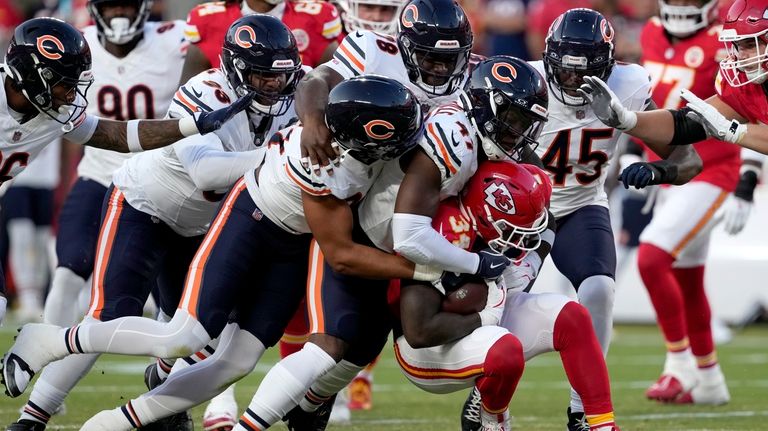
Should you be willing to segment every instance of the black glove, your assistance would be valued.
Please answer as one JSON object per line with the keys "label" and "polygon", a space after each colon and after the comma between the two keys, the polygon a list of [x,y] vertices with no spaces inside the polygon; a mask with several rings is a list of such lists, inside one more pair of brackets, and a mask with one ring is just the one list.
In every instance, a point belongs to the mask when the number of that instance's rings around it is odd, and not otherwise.
{"label": "black glove", "polygon": [[672,183],[677,177],[677,167],[666,161],[663,160],[655,162],[636,162],[630,165],[621,172],[618,179],[621,181],[626,189],[633,185],[636,189],[642,189],[649,185],[665,184]]}
{"label": "black glove", "polygon": [[209,112],[195,112],[193,118],[198,131],[202,135],[218,130],[223,124],[234,116],[248,107],[257,93],[251,92],[246,95],[239,98],[233,103],[226,107]]}
{"label": "black glove", "polygon": [[748,202],[753,202],[754,190],[758,182],[758,177],[757,173],[751,170],[747,170],[741,174],[740,179],[734,192],[734,196],[738,198],[742,199]]}
{"label": "black glove", "polygon": [[507,266],[511,263],[510,259],[502,254],[498,253],[490,248],[486,248],[478,252],[479,260],[478,268],[475,274],[485,279],[496,279],[500,277]]}

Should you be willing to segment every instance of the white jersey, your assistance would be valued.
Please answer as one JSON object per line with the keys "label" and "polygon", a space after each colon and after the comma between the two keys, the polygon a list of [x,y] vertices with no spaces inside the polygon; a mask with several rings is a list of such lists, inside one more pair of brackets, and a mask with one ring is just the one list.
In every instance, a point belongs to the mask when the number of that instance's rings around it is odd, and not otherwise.
{"label": "white jersey", "polygon": [[60,178],[61,156],[61,139],[59,138],[50,144],[44,147],[35,160],[29,163],[26,169],[14,178],[11,183],[11,187],[27,187],[39,189],[48,189],[52,190],[59,186]]}
{"label": "white jersey", "polygon": [[294,125],[273,135],[268,144],[265,158],[260,171],[257,183],[253,170],[249,170],[245,176],[248,191],[255,204],[269,219],[282,228],[293,233],[311,233],[306,221],[302,201],[302,191],[316,196],[333,195],[338,198],[352,202],[356,202],[366,195],[384,166],[398,162],[377,161],[370,165],[364,164],[348,154],[343,157],[339,167],[335,167],[331,176],[323,169],[319,177],[301,164],[300,140],[303,129],[300,125]]}
{"label": "white jersey", "polygon": [[[557,219],[587,205],[609,206],[604,188],[605,178],[621,132],[602,123],[588,105],[575,107],[565,105],[550,93],[548,121],[544,125],[536,152],[542,160],[553,184],[553,190],[550,209]],[[623,106],[632,111],[642,111],[650,104],[651,85],[648,72],[641,66],[634,64],[616,63],[607,82],[608,85],[621,101]],[[542,60],[529,63],[546,77]]]}
{"label": "white jersey", "polygon": [[[19,122],[24,115],[10,110],[7,101],[7,96],[4,83],[6,79],[10,79],[4,70],[0,68],[0,96],[3,101],[0,105],[0,184],[11,179],[23,171],[28,164],[48,145],[64,137],[73,142],[83,144],[90,139],[97,124],[97,119],[90,117],[84,112],[79,115],[71,121],[72,130],[66,134],[62,128],[63,124],[54,120],[46,114],[40,113],[23,124]],[[57,120],[64,122],[69,118],[71,110],[67,111],[58,115]],[[78,94],[74,104],[82,106],[87,102]]]}
{"label": "white jersey", "polygon": [[[115,173],[113,182],[124,194],[128,203],[138,210],[157,217],[183,236],[192,236],[204,234],[217,210],[218,203],[236,180],[257,163],[249,160],[261,160],[265,148],[260,146],[263,136],[255,136],[253,124],[260,124],[262,118],[246,111],[237,114],[217,131],[205,136],[197,135],[183,139],[170,146],[157,150],[138,154],[125,162]],[[175,118],[190,116],[198,109],[209,111],[223,108],[238,98],[227,83],[225,75],[218,69],[210,69],[193,77],[177,91],[168,112],[169,116]],[[212,177],[225,175],[233,181],[215,190],[203,190],[197,187],[188,170],[193,167],[189,162],[186,167],[183,161],[189,153],[203,154],[209,150],[219,152],[242,152],[243,161],[249,163],[238,172],[208,172]],[[285,127],[296,117],[292,106],[284,115],[270,120],[263,135],[268,136]]]}
{"label": "white jersey", "polygon": [[[146,22],[143,38],[127,56],[120,58],[114,56],[106,50],[100,41],[96,27],[92,25],[82,30],[91,50],[94,81],[88,92],[88,113],[101,117],[120,121],[136,119],[146,119],[163,118],[177,89],[183,66],[188,43],[183,40],[184,21],[172,21],[170,22]],[[85,149],[84,155],[78,166],[78,176],[88,178],[108,187],[112,181],[113,172],[125,162],[133,153],[122,153],[91,147]]]}
{"label": "white jersey", "polygon": [[[441,176],[440,201],[458,194],[477,169],[477,150],[482,146],[464,109],[455,102],[432,109],[425,123],[425,132],[419,144],[421,149],[430,157],[438,168]],[[381,175],[381,179],[375,182],[368,195],[361,204],[358,211],[360,225],[369,238],[379,249],[393,252],[392,221],[396,199],[404,174],[398,165],[385,168]]]}
{"label": "white jersey", "polygon": [[433,107],[454,101],[458,96],[458,90],[451,94],[445,96],[433,97],[417,85],[411,82],[396,41],[394,37],[370,31],[358,30],[346,36],[335,52],[332,59],[324,64],[338,73],[345,79],[364,74],[377,74],[396,80],[410,89],[421,103]]}

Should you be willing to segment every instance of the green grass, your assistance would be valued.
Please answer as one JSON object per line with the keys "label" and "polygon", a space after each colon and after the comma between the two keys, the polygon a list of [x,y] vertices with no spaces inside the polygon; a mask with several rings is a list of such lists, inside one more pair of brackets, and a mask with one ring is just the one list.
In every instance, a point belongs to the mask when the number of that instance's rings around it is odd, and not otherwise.
{"label": "green grass", "polygon": [[[661,430],[694,430],[698,431],[731,430],[768,430],[768,327],[754,327],[740,333],[730,344],[720,347],[719,354],[731,390],[732,400],[729,405],[718,407],[659,405],[644,399],[643,391],[659,374],[665,353],[658,332],[654,327],[619,326],[609,356],[609,367],[612,376],[613,400],[619,422],[624,431]],[[458,429],[459,410],[466,396],[465,392],[448,395],[434,395],[423,392],[409,384],[399,371],[388,347],[375,371],[374,409],[367,412],[353,412],[353,425],[333,428],[350,431],[365,430],[435,430]],[[143,392],[142,371],[148,360],[134,357],[104,356],[67,399],[67,414],[53,418],[49,430],[77,429],[90,416],[103,409],[114,407]],[[567,384],[557,355],[547,354],[528,362],[525,374],[511,406],[516,430],[563,430],[568,397]],[[276,353],[270,350],[254,374],[238,385],[237,394],[241,408],[245,407],[263,374],[276,360]],[[0,426],[16,421],[19,408],[27,398],[10,399],[3,396],[0,402]],[[12,332],[6,327],[0,333],[0,347],[4,352],[10,344]],[[199,407],[194,412],[197,429],[202,429],[199,423],[203,408]]]}

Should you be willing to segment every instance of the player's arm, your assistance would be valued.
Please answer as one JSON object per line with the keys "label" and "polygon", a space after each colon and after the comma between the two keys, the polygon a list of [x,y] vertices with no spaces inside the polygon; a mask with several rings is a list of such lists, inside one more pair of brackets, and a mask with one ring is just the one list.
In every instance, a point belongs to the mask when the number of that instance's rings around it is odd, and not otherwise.
{"label": "player's arm", "polygon": [[201,72],[211,68],[212,66],[209,60],[198,46],[190,43],[187,52],[181,75],[180,85],[184,85],[188,80]]}
{"label": "player's arm", "polygon": [[396,202],[392,228],[395,251],[416,263],[459,273],[477,274],[485,278],[497,278],[510,261],[504,255],[495,255],[485,250],[478,253],[468,252],[454,245],[432,227],[432,221],[440,201],[441,174],[434,161],[421,148],[416,151],[407,169],[399,190]]}
{"label": "player's arm", "polygon": [[330,194],[322,195],[315,195],[302,191],[303,206],[307,222],[324,255],[325,259],[334,270],[341,274],[359,277],[375,279],[414,278],[416,267],[413,263],[400,256],[390,254],[380,250],[354,242],[352,235],[354,223],[352,210],[346,202]]}
{"label": "player's arm", "polygon": [[319,60],[318,64],[324,63],[332,59],[334,53],[338,47],[338,42],[334,40],[327,45],[322,54]]}
{"label": "player's arm", "polygon": [[259,148],[251,151],[237,152],[226,151],[219,137],[213,133],[206,135],[196,135],[185,138],[174,144],[174,152],[197,188],[204,190],[219,190],[228,188],[247,171],[255,168],[264,157],[266,147]]}
{"label": "player's arm", "polygon": [[302,158],[308,157],[315,174],[319,174],[319,166],[326,166],[330,160],[336,159],[338,155],[331,147],[331,135],[325,123],[325,109],[330,91],[345,78],[342,75],[324,64],[311,71],[302,79],[297,88],[295,98],[295,107],[297,115],[302,123],[304,130],[301,136],[301,144]]}
{"label": "player's arm", "polygon": [[192,115],[178,119],[117,121],[90,116],[85,117],[81,123],[65,135],[68,140],[99,148],[123,153],[144,151],[167,146],[185,137],[200,134],[207,134],[220,128],[223,124],[250,104],[253,94],[249,94],[240,98],[232,104],[220,109],[207,112],[197,111]]}
{"label": "player's arm", "polygon": [[442,299],[441,293],[430,284],[417,282],[410,280],[403,280],[401,289],[400,310],[403,333],[409,345],[415,348],[423,348],[441,345],[457,340],[471,333],[481,325],[481,319],[478,313],[463,315],[441,311]]}

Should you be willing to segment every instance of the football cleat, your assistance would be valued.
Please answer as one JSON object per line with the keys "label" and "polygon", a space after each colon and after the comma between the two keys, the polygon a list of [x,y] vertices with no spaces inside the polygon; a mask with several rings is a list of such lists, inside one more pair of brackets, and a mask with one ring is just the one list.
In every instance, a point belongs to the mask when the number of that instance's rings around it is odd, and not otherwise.
{"label": "football cleat", "polygon": [[19,421],[11,424],[6,428],[6,431],[44,431],[46,427],[46,424],[26,419],[20,419]]}
{"label": "football cleat", "polygon": [[338,393],[333,405],[329,418],[328,423],[336,425],[346,425],[350,423],[351,419],[351,412],[348,406],[348,399],[343,391]]}
{"label": "football cleat", "polygon": [[686,391],[675,400],[677,404],[718,405],[727,404],[730,400],[730,395],[723,375],[720,372],[717,377],[711,381],[701,380],[699,384],[693,387],[690,391]]}
{"label": "football cleat", "polygon": [[44,324],[27,324],[22,328],[13,345],[3,358],[2,365],[2,382],[5,386],[7,395],[11,397],[17,397],[23,393],[36,373],[49,363],[61,358],[54,355],[50,346],[54,345],[59,336],[60,330],[59,326]]}
{"label": "football cleat", "polygon": [[660,402],[675,402],[682,394],[691,390],[698,383],[697,370],[694,363],[686,361],[684,362],[667,360],[662,374],[658,380],[648,388],[645,394],[648,399],[656,400]]}
{"label": "football cleat", "polygon": [[[139,428],[140,431],[194,431],[194,425],[190,414],[186,411],[163,418]],[[144,375],[144,381],[147,388],[151,390],[160,385],[165,381],[159,377],[157,370],[157,366],[155,361],[147,366]]]}
{"label": "football cleat", "polygon": [[461,419],[461,431],[477,431],[481,429],[481,419],[480,415],[481,407],[481,396],[476,387],[473,387],[469,395],[462,408]]}
{"label": "football cleat", "polygon": [[372,385],[370,379],[358,376],[353,379],[348,386],[349,394],[349,399],[348,406],[350,410],[370,410],[372,407]]}
{"label": "football cleat", "polygon": [[584,412],[573,412],[570,407],[567,410],[567,418],[568,416],[567,429],[569,431],[590,431],[590,427],[586,419],[586,416]]}
{"label": "football cleat", "polygon": [[501,413],[492,413],[482,410],[480,415],[481,419],[481,424],[480,431],[510,431],[511,429],[510,417],[507,409]]}
{"label": "football cleat", "polygon": [[314,412],[306,412],[298,405],[286,414],[282,419],[287,428],[291,431],[323,431],[326,429],[337,394],[333,396],[320,405]]}
{"label": "football cleat", "polygon": [[217,413],[213,412],[206,412],[203,418],[203,425],[204,431],[231,431],[238,422],[237,418],[233,417],[230,413],[226,412]]}

